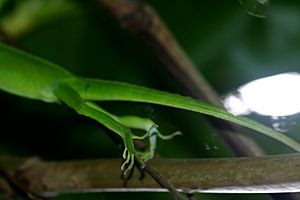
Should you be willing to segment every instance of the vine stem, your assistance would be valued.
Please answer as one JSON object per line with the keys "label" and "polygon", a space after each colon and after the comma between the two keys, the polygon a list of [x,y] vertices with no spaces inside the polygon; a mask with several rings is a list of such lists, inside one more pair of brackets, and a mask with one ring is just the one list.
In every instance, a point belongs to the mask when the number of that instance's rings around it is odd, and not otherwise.
{"label": "vine stem", "polygon": [[[161,180],[167,180],[174,186],[174,190],[189,193],[197,192],[202,193],[210,192],[219,193],[277,193],[300,192],[300,153],[292,154],[259,157],[237,158],[205,159],[155,159],[148,161],[148,165],[145,166],[145,170]],[[68,193],[101,192],[127,192],[132,191],[165,192],[169,190],[163,188],[153,178],[146,173],[142,180],[139,173],[134,173],[127,183],[126,187],[124,187],[124,180],[120,179],[121,172],[120,167],[123,160],[117,159],[83,160],[77,161],[45,161],[35,158],[19,158],[6,155],[0,155],[0,171],[4,173],[17,187],[29,194],[45,197],[45,198]],[[155,169],[160,169],[158,175]],[[160,178],[162,173],[165,178]]]}

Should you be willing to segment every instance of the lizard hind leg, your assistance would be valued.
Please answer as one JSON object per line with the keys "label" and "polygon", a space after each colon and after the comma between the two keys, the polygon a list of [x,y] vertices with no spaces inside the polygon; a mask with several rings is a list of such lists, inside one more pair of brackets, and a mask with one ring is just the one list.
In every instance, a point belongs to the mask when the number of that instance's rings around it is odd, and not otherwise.
{"label": "lizard hind leg", "polygon": [[[159,126],[149,118],[144,118],[136,116],[122,116],[120,117],[112,114],[108,112],[96,104],[91,102],[87,102],[88,105],[97,110],[101,111],[125,126],[131,129],[135,129],[145,131],[146,133],[142,135],[137,135],[131,132],[131,139],[139,140],[143,140],[147,138],[149,139],[149,150],[147,151],[141,151],[135,150],[137,156],[135,157],[138,159],[143,162],[139,162],[142,164],[148,160],[154,157],[156,146],[157,137],[164,140],[168,140],[173,138],[174,136],[181,135],[181,132],[176,132],[172,134],[166,135],[161,134],[159,130],[158,129]],[[125,168],[125,166],[132,167],[133,163],[128,160],[125,159],[128,152],[127,153],[126,145],[123,153],[123,157],[125,161],[122,166],[122,168]],[[134,155],[130,156],[134,158]]]}
{"label": "lizard hind leg", "polygon": [[168,140],[178,135],[183,135],[178,131],[168,135],[162,135],[158,128],[159,126],[149,118],[145,118],[134,116],[123,116],[118,118],[118,121],[123,124],[133,129],[137,129],[141,130],[146,131],[146,133],[142,135],[138,135],[132,134],[132,138],[135,139],[142,140],[148,138],[149,140],[149,150],[147,151],[136,151],[140,159],[145,162],[150,159],[154,157],[157,144],[157,137],[163,140]]}

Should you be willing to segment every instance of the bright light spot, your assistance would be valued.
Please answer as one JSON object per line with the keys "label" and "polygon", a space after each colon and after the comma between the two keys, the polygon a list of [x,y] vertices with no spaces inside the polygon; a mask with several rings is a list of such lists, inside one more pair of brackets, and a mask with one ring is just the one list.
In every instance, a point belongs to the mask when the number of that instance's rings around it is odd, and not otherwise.
{"label": "bright light spot", "polygon": [[230,95],[224,99],[223,103],[226,109],[231,113],[235,115],[246,115],[251,113],[251,111],[244,103],[241,99],[236,96],[232,95]]}
{"label": "bright light spot", "polygon": [[232,113],[238,115],[244,115],[249,114],[249,111],[255,112],[262,115],[275,116],[286,116],[295,114],[300,112],[300,74],[295,72],[280,74],[263,78],[252,81],[242,86],[237,89],[237,94],[231,94],[226,97],[223,102],[227,110]]}

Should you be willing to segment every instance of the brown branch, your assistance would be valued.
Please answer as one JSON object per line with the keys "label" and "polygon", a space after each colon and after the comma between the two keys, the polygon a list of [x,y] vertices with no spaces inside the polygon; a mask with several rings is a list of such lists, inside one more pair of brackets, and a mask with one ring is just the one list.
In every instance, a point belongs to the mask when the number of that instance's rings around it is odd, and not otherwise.
{"label": "brown branch", "polygon": [[4,178],[5,177],[1,177],[0,175],[0,193],[4,194],[3,195],[3,198],[6,200],[10,198],[11,196],[15,195],[15,192],[14,191],[9,184]]}
{"label": "brown branch", "polygon": [[1,26],[0,28],[0,41],[15,47],[17,47],[17,42],[5,32],[2,28]]}
{"label": "brown branch", "polygon": [[[218,105],[219,104],[218,99],[216,94],[210,86],[196,69],[191,61],[187,59],[187,57],[181,49],[163,22],[153,9],[149,5],[138,0],[99,0],[105,7],[113,13],[123,26],[128,28],[143,38],[150,46],[172,74],[176,77],[176,79],[188,89],[193,96],[203,99]],[[198,91],[204,91],[203,93],[199,93]],[[188,68],[185,66],[193,66]],[[190,77],[187,80],[186,77]]]}
{"label": "brown branch", "polygon": [[[177,190],[189,193],[196,192],[249,193],[300,192],[300,154],[289,154],[263,157],[211,159],[159,159],[148,161],[153,167],[159,169],[170,182],[174,185]],[[121,176],[120,166],[123,160],[115,159],[91,160],[56,162],[50,162],[34,159],[13,158],[8,156],[0,156],[0,169],[19,187],[30,193],[45,197],[54,196],[65,193],[95,192],[136,191],[144,191],[157,192],[166,191],[147,174],[142,180],[136,172],[127,183],[125,188]]]}
{"label": "brown branch", "polygon": [[[202,99],[217,106],[221,106],[221,104],[218,100],[218,95],[206,80],[203,75],[199,72],[194,64],[188,57],[176,41],[171,33],[158,15],[149,5],[138,0],[97,0],[106,8],[118,19],[120,23],[142,38],[152,49],[164,64],[169,71],[182,86],[195,98]],[[263,151],[256,143],[256,142],[246,135],[242,134],[243,130],[235,125],[228,122],[221,121],[211,117],[207,117],[210,123],[215,127],[217,132],[235,153],[240,156],[263,155]]]}

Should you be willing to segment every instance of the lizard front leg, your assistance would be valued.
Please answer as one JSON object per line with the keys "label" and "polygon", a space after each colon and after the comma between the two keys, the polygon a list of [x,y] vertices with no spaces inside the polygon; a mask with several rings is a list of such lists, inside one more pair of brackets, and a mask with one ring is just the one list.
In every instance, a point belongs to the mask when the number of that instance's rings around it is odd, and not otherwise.
{"label": "lizard front leg", "polygon": [[96,108],[93,104],[82,99],[75,90],[67,86],[62,84],[55,89],[54,93],[59,100],[64,103],[68,106],[73,109],[78,113],[85,116],[93,119],[97,121],[106,127],[120,136],[124,142],[125,148],[123,153],[123,157],[125,161],[121,167],[125,174],[130,171],[134,164],[134,159],[137,153],[134,147],[133,140],[133,135],[130,129],[126,126],[116,120],[112,115],[100,108]]}

